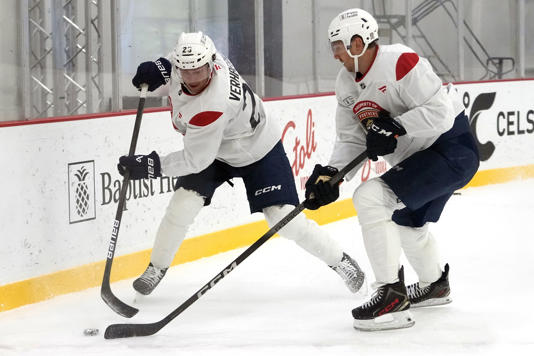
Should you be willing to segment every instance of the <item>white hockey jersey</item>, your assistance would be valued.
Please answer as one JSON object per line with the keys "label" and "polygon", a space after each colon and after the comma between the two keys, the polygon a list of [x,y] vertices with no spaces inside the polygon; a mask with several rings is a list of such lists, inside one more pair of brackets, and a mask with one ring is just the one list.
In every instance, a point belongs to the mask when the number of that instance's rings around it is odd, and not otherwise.
{"label": "white hockey jersey", "polygon": [[172,70],[169,91],[172,109],[171,114],[174,128],[183,135],[184,145],[183,149],[161,157],[162,173],[169,176],[182,176],[199,172],[205,169],[216,159],[235,167],[242,167],[253,163],[264,157],[280,139],[281,131],[277,124],[273,122],[265,111],[262,100],[254,93],[226,58],[218,52],[209,85],[198,95],[190,95],[182,90],[178,70]]}
{"label": "white hockey jersey", "polygon": [[[396,151],[383,157],[392,167],[414,153],[430,147],[439,136],[451,128],[457,115],[464,109],[460,97],[451,85],[444,87],[426,59],[420,57],[410,48],[400,44],[394,45],[379,45],[375,59],[368,70],[361,78],[356,79],[354,74],[342,67],[338,74],[335,87],[336,96],[338,103],[336,114],[336,141],[329,165],[340,169],[366,149],[366,133],[359,121],[371,116],[376,116],[376,111],[385,110],[406,129],[407,134],[399,137]],[[356,167],[346,178],[351,179],[360,167]]]}

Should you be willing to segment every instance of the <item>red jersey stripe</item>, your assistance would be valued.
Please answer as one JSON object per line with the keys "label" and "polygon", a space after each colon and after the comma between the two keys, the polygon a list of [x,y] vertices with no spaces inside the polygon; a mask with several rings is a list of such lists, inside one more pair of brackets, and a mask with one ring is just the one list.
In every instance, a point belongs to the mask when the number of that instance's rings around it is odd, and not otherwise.
{"label": "red jersey stripe", "polygon": [[223,113],[222,112],[212,111],[205,111],[195,115],[189,122],[189,124],[197,126],[206,126],[217,120]]}
{"label": "red jersey stripe", "polygon": [[398,81],[402,79],[405,75],[409,73],[412,68],[417,64],[419,60],[419,56],[415,53],[403,53],[399,58],[397,61],[396,68],[396,80]]}

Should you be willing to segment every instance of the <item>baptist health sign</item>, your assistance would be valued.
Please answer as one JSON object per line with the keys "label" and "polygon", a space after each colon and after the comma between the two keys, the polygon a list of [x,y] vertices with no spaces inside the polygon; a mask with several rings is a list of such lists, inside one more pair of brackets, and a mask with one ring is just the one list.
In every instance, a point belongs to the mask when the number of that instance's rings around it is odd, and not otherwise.
{"label": "baptist health sign", "polygon": [[69,223],[71,224],[91,220],[96,218],[95,180],[95,176],[94,161],[83,161],[85,162],[68,163],[68,181],[69,213]]}

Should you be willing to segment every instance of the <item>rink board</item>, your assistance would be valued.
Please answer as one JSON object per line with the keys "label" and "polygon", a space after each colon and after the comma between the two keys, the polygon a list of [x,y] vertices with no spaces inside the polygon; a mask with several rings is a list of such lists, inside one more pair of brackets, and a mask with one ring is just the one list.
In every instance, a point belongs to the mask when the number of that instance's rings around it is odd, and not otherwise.
{"label": "rink board", "polygon": [[[117,157],[127,152],[136,113],[123,114],[94,115],[32,124],[0,125],[0,140],[4,154],[0,158],[4,171],[2,178],[2,240],[0,274],[0,312],[58,295],[100,285],[111,233],[121,179],[116,170]],[[457,84],[481,148],[482,160],[480,170],[468,186],[478,186],[534,176],[534,80]],[[284,145],[293,169],[298,192],[302,198],[304,184],[315,163],[325,163],[330,155],[334,138],[335,96],[323,96],[267,101],[266,105],[274,120],[279,120]],[[197,218],[173,263],[179,264],[251,244],[268,230],[261,214],[250,215],[243,185],[236,180],[234,189],[225,184],[218,190],[210,207],[203,210]],[[172,179],[131,182],[128,194],[127,209],[123,215],[112,273],[112,281],[134,277],[143,271],[148,262],[154,234],[172,193]],[[163,154],[182,148],[181,135],[173,131],[168,111],[155,110],[144,114],[137,150],[140,154],[155,150]],[[340,201],[309,214],[321,224],[356,215],[350,200],[353,191],[359,182],[382,173],[388,168],[384,161],[367,163],[352,181],[343,184]]]}

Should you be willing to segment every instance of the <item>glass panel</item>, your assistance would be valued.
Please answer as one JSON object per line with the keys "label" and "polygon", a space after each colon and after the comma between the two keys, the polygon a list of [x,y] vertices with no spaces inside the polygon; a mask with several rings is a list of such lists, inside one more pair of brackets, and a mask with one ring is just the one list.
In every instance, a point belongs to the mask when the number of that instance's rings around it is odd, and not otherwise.
{"label": "glass panel", "polygon": [[[137,67],[141,62],[155,60],[160,57],[168,55],[173,49],[181,33],[189,31],[200,30],[210,36],[221,53],[228,55],[228,39],[227,2],[203,0],[190,1],[162,0],[142,1],[120,0],[121,22],[121,53],[120,67],[121,73],[120,84],[123,109],[131,109],[137,107],[138,96],[137,91],[131,83],[131,79],[135,74]],[[159,98],[159,91],[149,94],[153,99],[147,99],[149,106],[167,106],[166,98]]]}
{"label": "glass panel", "polygon": [[465,1],[465,19],[466,27],[465,34],[467,38],[465,64],[466,80],[479,80],[509,78],[515,77],[515,59],[517,51],[517,21],[512,19],[517,19],[516,1],[488,0]]}
{"label": "glass panel", "polygon": [[18,5],[18,1],[4,1],[2,4],[2,11],[0,11],[0,22],[2,25],[2,29],[0,37],[0,45],[2,49],[0,52],[0,64],[2,76],[2,85],[0,89],[0,121],[18,120],[23,118],[22,103],[22,93],[21,91],[22,83],[18,74],[22,71],[22,64],[19,60],[18,51],[18,37],[20,21],[16,14],[18,13],[17,9]]}
{"label": "glass panel", "polygon": [[530,19],[534,18],[534,1],[530,1],[526,0],[525,3],[525,25],[526,29],[525,48],[525,76],[529,78],[534,78],[534,22],[529,20]]}
{"label": "glass panel", "polygon": [[[333,91],[336,75],[342,65],[333,58],[327,36],[328,25],[335,15],[351,7],[361,7],[374,15],[379,23],[380,44],[405,43],[429,60],[444,81],[459,80],[462,67],[464,72],[463,80],[514,78],[520,73],[519,51],[518,0],[452,0],[444,1],[422,0],[301,0],[297,1],[263,0],[264,68],[257,68],[255,0],[158,0],[144,1],[122,0],[4,0],[0,17],[3,27],[0,43],[3,49],[0,56],[4,84],[0,98],[0,121],[16,120],[111,111],[113,102],[120,109],[136,108],[137,94],[130,82],[139,63],[167,55],[173,48],[182,31],[202,30],[213,39],[219,51],[228,56],[251,87],[255,88],[258,75],[264,75],[265,96],[272,97]],[[534,22],[525,20],[525,76],[534,77]],[[459,64],[458,27],[458,7],[460,2],[464,15],[463,63]],[[156,91],[150,95],[146,106],[167,106],[166,98]],[[112,29],[113,3],[119,11],[118,37]],[[528,19],[534,17],[534,1],[525,1],[524,17]],[[412,22],[410,39],[406,23],[406,11],[410,11]],[[114,48],[118,54],[116,70],[112,70]]]}

